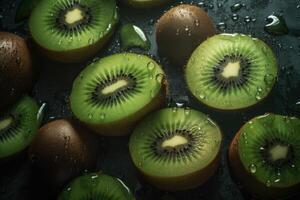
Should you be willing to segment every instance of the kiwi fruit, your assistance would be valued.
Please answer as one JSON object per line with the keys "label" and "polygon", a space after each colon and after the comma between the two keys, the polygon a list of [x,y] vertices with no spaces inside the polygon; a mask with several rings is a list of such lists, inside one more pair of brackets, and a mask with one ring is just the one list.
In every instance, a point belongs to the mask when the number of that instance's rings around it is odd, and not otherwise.
{"label": "kiwi fruit", "polygon": [[171,1],[169,0],[120,0],[122,1],[128,5],[128,6],[136,8],[148,8],[160,6],[169,2]]}
{"label": "kiwi fruit", "polygon": [[15,19],[16,22],[20,22],[25,19],[29,17],[32,11],[37,5],[41,0],[21,0],[21,1],[17,9]]}
{"label": "kiwi fruit", "polygon": [[246,35],[238,34],[220,34],[210,38],[201,44],[193,53],[185,69],[185,77],[188,88],[191,92],[199,101],[208,106],[220,110],[241,110],[252,106],[260,102],[269,95],[277,78],[278,72],[278,68],[275,56],[272,51],[263,41]]}
{"label": "kiwi fruit", "polygon": [[170,191],[191,189],[199,186],[206,182],[216,171],[219,165],[222,136],[220,129],[211,119],[201,112],[187,108],[175,108],[166,108],[158,111],[146,117],[143,121],[138,124],[130,138],[129,147],[130,154],[133,161],[142,178],[146,181],[160,189]]}
{"label": "kiwi fruit", "polygon": [[62,192],[57,200],[91,200],[89,199],[96,200],[133,200],[135,199],[129,188],[118,178],[112,177],[108,175],[99,172],[93,173],[88,174],[78,177],[71,182]]}
{"label": "kiwi fruit", "polygon": [[14,157],[24,150],[31,142],[35,136],[37,132],[40,122],[39,118],[37,117],[39,109],[37,103],[30,97],[24,96],[13,106],[5,113],[0,113],[0,160],[3,161],[8,160],[13,157]]}
{"label": "kiwi fruit", "polygon": [[185,65],[190,56],[196,47],[205,40],[210,37],[216,34],[216,30],[212,20],[204,10],[199,7],[192,5],[187,4],[183,4],[172,8],[162,15],[158,21],[156,25],[156,39],[158,50],[160,55],[166,57],[173,63],[180,66]]}
{"label": "kiwi fruit", "polygon": [[231,173],[237,182],[243,186],[246,192],[250,193],[258,199],[283,199],[300,191],[300,137],[299,133],[300,127],[300,122],[299,118],[278,115],[274,114],[264,114],[266,115],[256,117],[247,122],[238,132],[232,141],[229,150],[229,162]]}
{"label": "kiwi fruit", "polygon": [[85,129],[76,121],[69,119],[58,119],[60,120],[51,121],[40,128],[29,149],[29,156],[33,164],[33,167],[41,179],[55,190],[61,187],[66,183],[86,170],[92,170],[95,168],[97,160],[97,143],[93,135],[89,133],[89,131]]}
{"label": "kiwi fruit", "polygon": [[30,31],[34,40],[45,54],[52,59],[62,62],[80,62],[90,57],[99,51],[106,43],[113,33],[118,20],[118,14],[115,0],[86,0],[82,1],[78,0],[41,0],[31,13],[29,24]]}
{"label": "kiwi fruit", "polygon": [[74,82],[70,97],[70,102],[71,108],[74,114],[80,121],[84,123],[95,132],[101,135],[112,136],[128,134],[131,130],[135,123],[148,113],[163,106],[165,99],[165,76],[163,71],[159,65],[153,60],[147,56],[130,53],[116,54],[103,58],[92,63],[81,72]]}
{"label": "kiwi fruit", "polygon": [[0,32],[0,97],[1,101],[0,106],[0,110],[4,111],[19,100],[22,95],[29,90],[32,85],[33,79],[33,75],[32,58],[29,50],[25,40],[22,38],[14,34],[6,32]]}

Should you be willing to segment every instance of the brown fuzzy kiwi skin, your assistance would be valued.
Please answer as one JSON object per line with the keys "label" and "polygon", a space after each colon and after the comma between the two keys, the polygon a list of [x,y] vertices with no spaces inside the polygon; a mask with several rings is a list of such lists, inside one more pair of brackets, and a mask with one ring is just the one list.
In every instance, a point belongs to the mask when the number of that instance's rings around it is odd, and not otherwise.
{"label": "brown fuzzy kiwi skin", "polygon": [[[158,48],[160,55],[164,56],[170,59],[171,62],[179,66],[183,66],[185,64],[192,53],[197,46],[208,38],[216,34],[217,33],[215,28],[213,22],[206,12],[199,7],[187,4],[183,4],[170,9],[168,12],[167,12],[161,16],[156,25],[156,40]],[[187,27],[189,30],[185,31]]]}
{"label": "brown fuzzy kiwi skin", "polygon": [[170,0],[160,0],[160,2],[152,3],[154,2],[144,2],[138,3],[138,1],[134,0],[122,0],[120,1],[126,4],[131,7],[136,8],[149,8],[161,6],[170,2]]}
{"label": "brown fuzzy kiwi skin", "polygon": [[36,42],[35,43],[37,47],[41,52],[44,55],[49,59],[63,63],[77,63],[82,62],[87,60],[93,56],[101,50],[108,42],[114,33],[117,25],[116,22],[113,26],[112,24],[112,30],[103,37],[102,39],[95,43],[91,45],[77,49],[66,51],[54,51],[43,47]]}
{"label": "brown fuzzy kiwi skin", "polygon": [[22,38],[14,34],[6,32],[0,32],[0,93],[0,97],[1,101],[0,106],[0,111],[6,110],[12,105],[25,93],[32,87],[33,81],[33,68],[32,57],[27,45],[26,41]]}
{"label": "brown fuzzy kiwi skin", "polygon": [[142,109],[132,114],[126,118],[112,123],[106,124],[97,125],[85,123],[85,125],[95,133],[99,135],[106,136],[123,136],[127,135],[131,133],[134,127],[143,117],[149,113],[164,107],[166,104],[166,86],[163,86],[163,87],[159,93],[152,100],[149,104],[148,104]]}
{"label": "brown fuzzy kiwi skin", "polygon": [[268,187],[263,183],[258,180],[249,172],[247,170],[242,163],[239,155],[238,148],[238,141],[241,135],[241,129],[235,136],[232,141],[230,145],[228,153],[228,157],[230,173],[235,182],[239,183],[243,190],[251,195],[256,199],[267,200],[284,199],[288,199],[299,193],[300,183],[294,186],[289,188],[284,188]]}
{"label": "brown fuzzy kiwi skin", "polygon": [[62,119],[58,120],[52,121],[40,128],[37,134],[29,148],[29,157],[31,158],[35,171],[38,172],[40,178],[56,190],[61,188],[70,180],[84,172],[84,170],[92,170],[96,167],[97,157],[97,144],[93,135],[87,130],[82,127],[77,121],[70,119]]}

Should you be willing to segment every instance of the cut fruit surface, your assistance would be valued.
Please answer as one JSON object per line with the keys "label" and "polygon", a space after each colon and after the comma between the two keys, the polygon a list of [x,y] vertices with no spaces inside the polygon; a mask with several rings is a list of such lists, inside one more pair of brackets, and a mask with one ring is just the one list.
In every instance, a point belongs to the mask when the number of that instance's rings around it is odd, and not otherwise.
{"label": "cut fruit surface", "polygon": [[218,160],[218,156],[221,146],[222,137],[221,132],[217,125],[209,118],[200,112],[194,110],[179,108],[167,108],[158,111],[145,118],[135,129],[130,139],[129,147],[131,156],[134,163],[138,169],[149,182],[160,188],[170,190],[178,190],[196,187],[204,182],[213,174],[217,167],[216,160]]}
{"label": "cut fruit surface", "polygon": [[29,23],[30,30],[33,38],[42,48],[46,50],[49,56],[66,62],[70,59],[73,59],[69,62],[77,61],[83,57],[87,57],[93,54],[102,47],[112,33],[118,20],[117,8],[115,0],[86,0],[82,1],[72,0],[42,0],[34,9],[31,15]]}
{"label": "cut fruit surface", "polygon": [[238,34],[221,34],[210,38],[200,45],[193,53],[190,59],[185,70],[185,75],[188,87],[194,96],[201,102],[210,107],[222,110],[234,110],[246,108],[255,105],[266,97],[271,91],[276,80],[278,71],[276,59],[271,49],[265,43],[258,39],[249,36]]}
{"label": "cut fruit surface", "polygon": [[14,155],[20,152],[26,148],[30,143],[36,134],[37,130],[39,126],[38,111],[38,107],[36,103],[32,98],[25,96],[18,101],[9,111],[0,115],[0,160]]}
{"label": "cut fruit surface", "polygon": [[128,187],[119,179],[104,174],[100,173],[93,173],[81,176],[72,181],[61,194],[58,199],[61,200],[78,200],[88,199],[111,200],[133,200],[135,199]]}
{"label": "cut fruit surface", "polygon": [[[153,60],[145,56],[141,55],[126,53],[122,54],[117,54],[103,58],[93,63],[83,70],[74,82],[71,97],[71,108],[76,117],[86,124],[93,126],[101,132],[102,127],[106,125],[110,129],[118,128],[122,122],[127,130],[135,121],[148,112],[158,107],[164,98],[164,91],[163,81],[164,73],[160,66]],[[104,134],[113,135],[115,133],[102,133]],[[125,129],[120,131],[128,132]]]}

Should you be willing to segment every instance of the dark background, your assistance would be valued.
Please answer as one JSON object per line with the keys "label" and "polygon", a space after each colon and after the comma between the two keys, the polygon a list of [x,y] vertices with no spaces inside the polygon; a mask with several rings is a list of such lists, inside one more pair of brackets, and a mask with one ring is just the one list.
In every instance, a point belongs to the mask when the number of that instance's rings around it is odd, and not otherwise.
{"label": "dark background", "polygon": [[[224,139],[221,165],[215,176],[206,184],[202,187],[191,191],[172,193],[168,193],[157,190],[148,185],[140,184],[137,179],[128,152],[128,138],[100,138],[101,153],[98,164],[98,168],[111,175],[119,177],[136,193],[137,199],[152,200],[156,199],[167,200],[183,199],[192,200],[207,199],[214,200],[238,200],[244,198],[230,177],[228,170],[226,156],[228,146],[230,141],[239,128],[247,121],[253,117],[268,112],[298,116],[299,118],[300,113],[300,89],[300,0],[245,0],[241,1],[235,0],[175,1],[171,4],[160,8],[141,10],[127,8],[120,4],[121,23],[132,22],[142,28],[150,38],[152,46],[150,52],[140,52],[149,55],[162,64],[167,74],[170,85],[171,97],[175,102],[179,102],[208,114],[220,125],[224,135]],[[214,21],[221,32],[238,32],[248,34],[262,39],[272,47],[276,54],[280,65],[280,72],[278,80],[270,97],[263,103],[245,112],[227,113],[220,113],[207,108],[196,101],[187,91],[183,78],[183,72],[181,67],[168,64],[166,60],[159,58],[156,51],[154,28],[155,22],[163,13],[173,5],[177,5],[181,2],[197,4],[205,8]],[[53,119],[71,116],[67,103],[72,83],[75,78],[88,62],[77,64],[64,65],[43,59],[39,66],[37,82],[32,93],[40,104],[47,103],[47,108],[44,123]],[[17,160],[0,167],[0,200],[9,200],[50,199],[49,190],[44,184],[36,182],[33,176],[34,172],[25,153]],[[14,24],[14,15],[20,0],[0,0],[0,30],[13,32],[28,38],[27,22]],[[278,37],[267,34],[263,29],[266,22],[266,17],[274,13],[284,16],[291,31],[288,35]],[[113,53],[120,52],[119,36],[117,31],[113,39],[98,56],[102,57]],[[245,6],[237,12],[238,20],[232,20],[233,11],[229,8],[236,3],[241,3]]]}

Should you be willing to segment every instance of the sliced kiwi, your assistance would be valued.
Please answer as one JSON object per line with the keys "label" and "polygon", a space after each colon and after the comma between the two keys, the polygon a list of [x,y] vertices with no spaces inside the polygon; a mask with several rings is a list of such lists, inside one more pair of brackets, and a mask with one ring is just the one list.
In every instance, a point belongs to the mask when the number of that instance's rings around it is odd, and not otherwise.
{"label": "sliced kiwi", "polygon": [[245,124],[240,130],[232,142],[229,153],[229,160],[233,175],[245,188],[247,190],[263,199],[277,199],[292,195],[300,189],[300,137],[299,133],[300,129],[300,120],[296,118],[272,114],[267,114],[262,116],[256,117]]}
{"label": "sliced kiwi", "polygon": [[147,8],[159,6],[165,4],[171,0],[121,0],[124,2],[128,5],[132,7],[139,8]]}
{"label": "sliced kiwi", "polygon": [[129,188],[123,183],[120,179],[106,175],[102,173],[98,172],[99,173],[92,173],[78,177],[69,184],[59,196],[58,200],[133,200],[135,199]]}
{"label": "sliced kiwi", "polygon": [[207,181],[215,172],[218,166],[222,137],[221,132],[217,125],[209,118],[204,114],[195,110],[180,108],[167,108],[156,112],[145,118],[142,122],[138,124],[130,138],[129,147],[130,152],[133,162],[144,179],[158,188],[165,190],[183,190],[197,187]]}
{"label": "sliced kiwi", "polygon": [[129,133],[133,125],[142,117],[149,112],[162,106],[165,97],[164,88],[164,73],[160,66],[155,61],[148,57],[142,55],[127,53],[123,53],[106,57],[94,62],[81,72],[74,82],[70,98],[71,108],[73,112],[78,119],[86,124],[96,132],[103,135],[123,135]]}
{"label": "sliced kiwi", "polygon": [[33,38],[39,46],[41,46],[46,54],[53,59],[64,62],[74,62],[81,61],[91,56],[101,49],[112,34],[115,26],[118,20],[118,17],[115,0],[42,0],[34,9],[31,15],[29,23],[30,30]]}
{"label": "sliced kiwi", "polygon": [[270,92],[274,84],[277,77],[278,69],[276,59],[271,49],[265,43],[258,39],[248,36],[240,34],[221,34],[210,38],[200,45],[193,53],[188,62],[185,72],[186,81],[189,89],[196,98],[201,102],[211,107],[222,110],[236,110],[246,108],[255,105],[266,97]]}
{"label": "sliced kiwi", "polygon": [[36,102],[32,98],[25,96],[18,101],[7,113],[0,114],[0,160],[9,158],[17,154],[26,148],[30,143],[36,134],[39,125],[38,112],[38,106]]}

